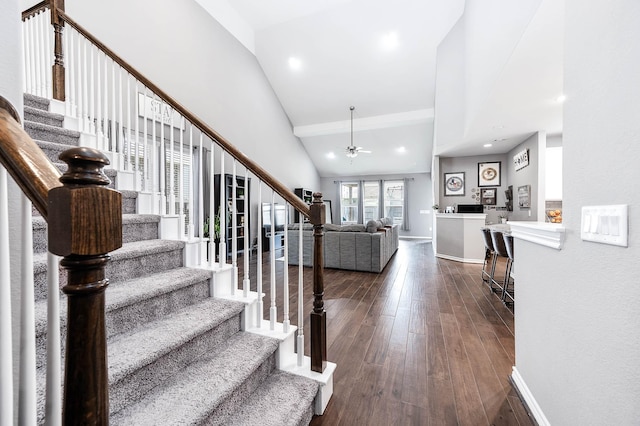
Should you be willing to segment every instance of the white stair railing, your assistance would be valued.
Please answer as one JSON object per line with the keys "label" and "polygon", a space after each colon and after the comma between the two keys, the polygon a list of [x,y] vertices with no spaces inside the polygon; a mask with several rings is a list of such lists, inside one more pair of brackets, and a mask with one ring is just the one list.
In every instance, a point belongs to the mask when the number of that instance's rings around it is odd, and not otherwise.
{"label": "white stair railing", "polygon": [[[138,199],[138,212],[157,214],[165,218],[176,216],[175,238],[194,243],[201,248],[194,265],[215,270],[232,269],[232,278],[229,290],[247,299],[255,291],[256,296],[254,324],[257,329],[263,327],[264,316],[263,242],[262,185],[271,186],[269,257],[269,330],[279,328],[286,332],[291,329],[289,291],[288,252],[288,215],[285,215],[282,256],[277,256],[276,203],[288,212],[291,205],[279,197],[273,185],[262,180],[247,168],[238,176],[237,164],[241,158],[233,155],[200,124],[191,121],[191,115],[155,89],[150,82],[134,77],[135,73],[103,45],[97,46],[84,35],[76,24],[67,23],[63,33],[66,46],[66,115],[75,119],[82,134],[81,143],[100,149],[110,157],[113,166],[118,172],[119,189],[132,189],[140,192]],[[51,84],[52,46],[50,15],[47,10],[25,20],[25,92],[49,98],[52,92]],[[304,304],[303,231],[300,225],[299,240],[298,296],[293,309],[297,309],[297,365],[304,364]],[[215,258],[216,248],[213,244],[215,217],[219,213],[219,227],[218,262]],[[238,178],[245,180],[244,202],[238,201]],[[278,294],[277,269],[282,267],[282,293]],[[226,174],[231,175],[231,200],[227,199]],[[242,258],[243,281],[239,289],[239,254]],[[121,175],[131,174],[129,187],[122,185]],[[204,237],[204,224],[208,217],[209,237]],[[278,326],[278,306],[282,306],[282,324]],[[256,281],[252,290],[251,268],[255,268]],[[256,190],[254,203],[248,197],[252,189]],[[204,158],[209,161],[209,172],[205,171]],[[55,377],[51,377],[52,390],[56,387]],[[255,263],[250,257],[256,248]],[[220,176],[216,189],[214,176]],[[205,193],[205,182],[208,182],[209,193]]]}

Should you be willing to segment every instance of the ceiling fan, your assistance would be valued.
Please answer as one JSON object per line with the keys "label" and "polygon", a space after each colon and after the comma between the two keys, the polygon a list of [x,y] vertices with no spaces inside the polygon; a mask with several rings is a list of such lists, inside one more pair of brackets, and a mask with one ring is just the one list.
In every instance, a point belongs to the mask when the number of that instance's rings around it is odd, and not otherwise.
{"label": "ceiling fan", "polygon": [[361,147],[356,147],[353,142],[353,112],[356,108],[354,106],[350,106],[351,122],[350,145],[346,147],[345,152],[346,156],[350,158],[354,158],[360,153],[366,153],[370,154],[373,151],[365,150]]}

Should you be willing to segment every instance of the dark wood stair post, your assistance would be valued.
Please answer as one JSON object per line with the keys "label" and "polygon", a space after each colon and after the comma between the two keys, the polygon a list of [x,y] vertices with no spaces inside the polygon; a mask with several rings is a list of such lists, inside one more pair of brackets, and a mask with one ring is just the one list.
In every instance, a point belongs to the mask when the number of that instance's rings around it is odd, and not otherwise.
{"label": "dark wood stair post", "polygon": [[60,17],[58,10],[64,11],[65,9],[64,0],[50,0],[51,22],[54,29],[54,63],[52,67],[53,98],[61,101],[65,101],[65,77],[63,39],[63,34],[64,22]]}
{"label": "dark wood stair post", "polygon": [[105,290],[109,282],[105,277],[105,265],[111,259],[108,253],[122,246],[122,222],[121,193],[106,187],[110,181],[101,169],[110,162],[105,155],[96,150],[85,148],[73,148],[62,153],[59,158],[68,164],[68,170],[60,178],[63,186],[50,190],[48,197],[49,214],[48,221],[49,252],[64,257],[60,264],[68,271],[68,282],[62,289],[67,296],[68,305],[63,408],[63,424],[68,425],[108,425],[109,406],[105,318]]}
{"label": "dark wood stair post", "polygon": [[325,369],[327,360],[326,351],[326,315],[323,298],[324,294],[324,265],[323,244],[324,224],[326,221],[325,210],[325,206],[322,199],[322,193],[313,193],[313,201],[310,207],[310,221],[313,226],[314,245],[313,258],[313,287],[314,295],[313,310],[310,317],[311,337],[311,370],[322,373]]}

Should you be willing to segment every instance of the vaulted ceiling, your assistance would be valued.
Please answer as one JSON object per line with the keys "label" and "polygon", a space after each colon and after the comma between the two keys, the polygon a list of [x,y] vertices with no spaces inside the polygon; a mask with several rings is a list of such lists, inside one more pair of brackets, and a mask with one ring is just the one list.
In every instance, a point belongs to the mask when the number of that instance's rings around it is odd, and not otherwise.
{"label": "vaulted ceiling", "polygon": [[[436,61],[437,48],[465,11],[465,0],[327,0],[321,1],[277,0],[196,0],[254,52],[290,120],[295,134],[300,138],[321,176],[430,172],[433,149]],[[470,122],[458,144],[450,145],[440,155],[473,155],[507,151],[536,130],[561,132],[561,108],[547,102],[547,98],[561,91],[561,48],[558,56],[557,24],[534,23],[531,30],[527,31],[502,70],[500,79],[486,100],[488,107]],[[354,158],[347,157],[344,150],[352,143],[372,153],[360,153]],[[499,143],[489,151],[481,145],[494,140]],[[355,106],[351,135],[350,106]]]}

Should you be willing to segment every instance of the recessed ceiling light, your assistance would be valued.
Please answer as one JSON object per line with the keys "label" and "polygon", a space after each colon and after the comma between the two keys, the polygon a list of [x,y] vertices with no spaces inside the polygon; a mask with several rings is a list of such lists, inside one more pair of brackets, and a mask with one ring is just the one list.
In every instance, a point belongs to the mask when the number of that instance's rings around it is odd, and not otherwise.
{"label": "recessed ceiling light", "polygon": [[556,100],[558,103],[563,103],[566,99],[566,95],[563,94],[561,95],[556,98]]}
{"label": "recessed ceiling light", "polygon": [[302,67],[302,63],[300,59],[294,57],[290,57],[288,61],[289,65],[292,70],[297,71],[301,69]]}
{"label": "recessed ceiling light", "polygon": [[395,32],[391,32],[384,34],[381,39],[380,42],[381,47],[385,50],[393,50],[398,47],[399,42],[397,33]]}
{"label": "recessed ceiling light", "polygon": [[488,148],[488,147],[492,147],[492,144],[491,143],[487,143],[483,145],[483,147]]}
{"label": "recessed ceiling light", "polygon": [[406,148],[403,146],[399,147],[395,150],[399,153],[404,153],[406,152]]}
{"label": "recessed ceiling light", "polygon": [[328,152],[330,153],[326,154],[327,158],[332,159],[336,158],[336,156],[334,152]]}

